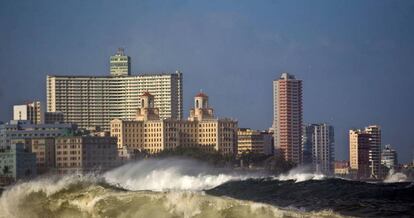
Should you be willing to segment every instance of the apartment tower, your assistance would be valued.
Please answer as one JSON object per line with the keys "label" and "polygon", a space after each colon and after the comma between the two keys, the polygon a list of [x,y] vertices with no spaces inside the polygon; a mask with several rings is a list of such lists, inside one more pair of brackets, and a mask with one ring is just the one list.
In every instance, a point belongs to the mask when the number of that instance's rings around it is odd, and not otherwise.
{"label": "apartment tower", "polygon": [[182,88],[182,73],[178,71],[174,73],[158,73],[152,74],[130,75],[130,59],[120,50],[116,55],[111,57],[111,76],[67,76],[47,75],[47,109],[50,113],[59,111],[64,113],[64,122],[77,123],[80,128],[94,128],[99,127],[103,130],[110,130],[110,121],[117,118],[130,120],[135,119],[136,109],[140,107],[140,96],[147,91],[153,94],[155,98],[154,106],[159,108],[159,112],[160,118],[164,119],[168,118],[181,120],[183,115],[182,102],[183,91]]}
{"label": "apartment tower", "polygon": [[302,80],[297,80],[294,76],[287,73],[283,73],[279,79],[273,81],[274,115],[273,125],[275,146],[275,152],[283,157],[285,160],[290,161],[296,164],[300,164],[302,157],[301,151],[302,123]]}
{"label": "apartment tower", "polygon": [[357,172],[358,177],[363,178],[370,178],[377,179],[381,177],[381,128],[376,125],[372,125],[367,127],[363,130],[359,129],[355,130],[350,130],[349,136],[350,148],[350,167]]}

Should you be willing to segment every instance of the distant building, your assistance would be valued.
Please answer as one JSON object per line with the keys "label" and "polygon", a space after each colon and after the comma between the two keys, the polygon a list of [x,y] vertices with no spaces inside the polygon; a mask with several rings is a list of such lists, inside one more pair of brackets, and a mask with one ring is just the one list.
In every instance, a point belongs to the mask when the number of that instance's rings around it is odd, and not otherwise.
{"label": "distant building", "polygon": [[77,126],[73,124],[32,124],[28,121],[17,121],[13,120],[8,123],[0,125],[0,147],[8,146],[11,145],[11,141],[14,139],[26,139],[41,138],[54,137],[73,134],[73,133],[77,128]]}
{"label": "distant building", "polygon": [[35,154],[31,153],[29,150],[25,149],[25,145],[22,143],[17,143],[11,145],[0,148],[0,177],[8,177],[12,178],[16,180],[35,177],[36,175],[36,158]]}
{"label": "distant building", "polygon": [[[130,120],[134,119],[136,110],[140,105],[140,95],[147,91],[151,92],[157,97],[154,106],[160,109],[160,118],[182,119],[183,114],[182,105],[183,90],[182,89],[182,73],[178,71],[173,73],[144,74],[135,76],[131,76],[126,70],[121,67],[122,61],[118,62],[111,58],[111,71],[114,73],[110,76],[67,76],[47,75],[47,112],[54,112],[61,111],[64,115],[64,121],[67,123],[76,123],[81,128],[88,129],[98,127],[108,132],[110,128],[109,122],[115,118]],[[125,55],[117,56],[115,54],[114,58],[123,59]]]}
{"label": "distant building", "polygon": [[246,128],[242,128],[238,130],[238,136],[237,151],[238,155],[240,155],[244,153],[254,153],[268,155],[272,154],[272,135],[267,133],[268,132],[262,132]]}
{"label": "distant building", "polygon": [[382,144],[381,137],[381,130],[380,126],[376,125],[371,125],[365,128],[365,132],[369,134],[370,136],[370,143],[369,158],[371,173],[371,177],[374,178],[381,178],[382,173],[381,170],[381,142]]}
{"label": "distant building", "polygon": [[294,76],[284,72],[279,79],[273,81],[274,112],[273,128],[274,132],[275,152],[282,156],[285,160],[290,161],[296,164],[301,164],[302,154],[301,150],[302,146],[301,134],[302,128],[302,80],[297,80]]}
{"label": "distant building", "polygon": [[124,54],[124,50],[123,48],[119,48],[116,54],[110,57],[110,72],[112,76],[130,76],[131,74],[131,61],[130,57]]}
{"label": "distant building", "polygon": [[321,172],[328,175],[334,173],[334,130],[333,126],[324,123],[322,124],[314,124],[314,130],[312,136],[312,160],[315,172]]}
{"label": "distant building", "polygon": [[341,160],[343,161],[335,161],[334,166],[334,174],[340,176],[345,176],[349,175],[350,171],[350,165],[348,161]]}
{"label": "distant building", "polygon": [[85,136],[69,136],[65,137],[58,137],[55,141],[55,147],[56,167],[58,173],[87,172],[97,170],[107,170],[117,166],[118,162],[117,140],[113,137]]}
{"label": "distant building", "polygon": [[370,135],[365,133],[360,130],[350,130],[349,133],[350,164],[350,168],[353,174],[356,174],[356,177],[361,178],[370,178],[369,159],[369,152],[370,146],[369,141]]}
{"label": "distant building", "polygon": [[313,145],[312,138],[314,130],[314,126],[311,124],[303,124],[302,127],[302,164],[305,165],[312,165],[312,149]]}
{"label": "distant building", "polygon": [[13,110],[13,119],[16,120],[25,120],[29,121],[33,124],[39,124],[43,123],[43,109],[42,109],[40,101],[35,101],[22,105],[14,105]]}
{"label": "distant building", "polygon": [[392,149],[391,145],[385,145],[385,147],[382,151],[381,158],[381,163],[389,169],[393,169],[398,166],[398,161],[397,154],[396,150]]}
{"label": "distant building", "polygon": [[315,172],[327,174],[332,174],[334,171],[334,127],[325,123],[320,124],[307,124],[303,125],[302,134],[303,164],[311,164]]}
{"label": "distant building", "polygon": [[119,149],[127,148],[127,150],[135,149],[150,154],[158,153],[164,150],[173,149],[180,147],[196,147],[207,152],[217,151],[223,154],[234,155],[237,151],[237,121],[229,119],[215,119],[213,109],[209,107],[208,100],[208,96],[203,93],[197,94],[194,99],[194,107],[190,111],[190,117],[186,120],[162,119],[160,118],[158,109],[154,107],[155,97],[146,91],[141,97],[141,107],[137,109],[135,120],[130,120],[114,119],[111,123],[111,136],[117,137]]}
{"label": "distant building", "polygon": [[28,147],[29,151],[35,154],[36,156],[37,173],[42,174],[48,172],[54,172],[56,166],[55,161],[55,139],[53,138],[37,138],[39,139],[33,138],[35,139],[30,139],[30,146]]}
{"label": "distant building", "polygon": [[64,113],[60,112],[45,112],[44,115],[44,122],[45,124],[49,124],[64,123]]}

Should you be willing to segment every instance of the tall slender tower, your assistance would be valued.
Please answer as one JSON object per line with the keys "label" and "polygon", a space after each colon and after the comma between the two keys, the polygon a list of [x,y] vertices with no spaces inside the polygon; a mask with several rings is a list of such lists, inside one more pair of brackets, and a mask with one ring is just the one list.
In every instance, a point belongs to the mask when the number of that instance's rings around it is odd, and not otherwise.
{"label": "tall slender tower", "polygon": [[276,153],[282,156],[285,160],[290,161],[296,164],[301,164],[301,152],[302,112],[302,80],[297,80],[294,76],[287,73],[282,73],[281,77],[273,82],[274,110],[274,117],[273,124],[275,144],[275,149]]}
{"label": "tall slender tower", "polygon": [[131,61],[130,57],[124,54],[124,50],[123,48],[119,48],[116,54],[110,57],[110,72],[112,76],[127,76],[131,75]]}

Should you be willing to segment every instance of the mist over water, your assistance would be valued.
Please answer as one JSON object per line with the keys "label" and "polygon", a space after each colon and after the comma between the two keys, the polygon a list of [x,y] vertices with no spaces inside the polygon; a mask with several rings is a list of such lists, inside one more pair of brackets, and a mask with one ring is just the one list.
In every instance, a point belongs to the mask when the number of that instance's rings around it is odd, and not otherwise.
{"label": "mist over water", "polygon": [[[388,186],[382,187],[374,184],[354,183],[350,181],[328,178],[322,175],[312,174],[301,168],[295,169],[285,174],[277,176],[270,176],[263,173],[254,173],[221,168],[215,168],[204,163],[188,159],[168,158],[143,160],[127,164],[102,174],[77,174],[61,176],[45,177],[28,182],[23,182],[6,188],[0,198],[0,217],[156,217],[192,217],[196,218],[209,217],[337,217],[343,217],[335,211],[336,205],[331,199],[341,198],[335,194],[351,194],[354,189],[358,191],[372,189],[374,194],[381,190],[385,193],[390,189],[409,195],[413,190],[412,186],[405,189],[404,183],[392,183]],[[358,195],[350,200],[357,203]],[[386,203],[390,199],[386,196],[382,199]],[[399,195],[403,200],[407,196]],[[302,202],[309,202],[308,206]]]}

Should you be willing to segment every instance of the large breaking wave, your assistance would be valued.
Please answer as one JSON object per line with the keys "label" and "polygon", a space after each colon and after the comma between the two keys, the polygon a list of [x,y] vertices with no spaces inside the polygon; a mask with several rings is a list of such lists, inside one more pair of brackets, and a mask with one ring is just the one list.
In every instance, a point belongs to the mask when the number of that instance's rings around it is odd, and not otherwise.
{"label": "large breaking wave", "polygon": [[[217,169],[196,161],[177,159],[166,159],[162,160],[145,160],[125,165],[102,174],[68,175],[61,177],[54,177],[40,178],[33,181],[20,183],[7,188],[2,194],[0,201],[0,217],[170,217],[193,217],[197,218],[208,217],[335,217],[342,216],[332,210],[330,205],[309,209],[294,202],[300,202],[310,196],[318,202],[322,202],[317,195],[325,189],[329,190],[336,186],[352,186],[348,181],[333,182],[321,175],[305,173],[300,170],[294,170],[287,174],[276,177],[269,177],[265,174],[243,172],[226,169]],[[285,204],[277,199],[298,199]]]}

